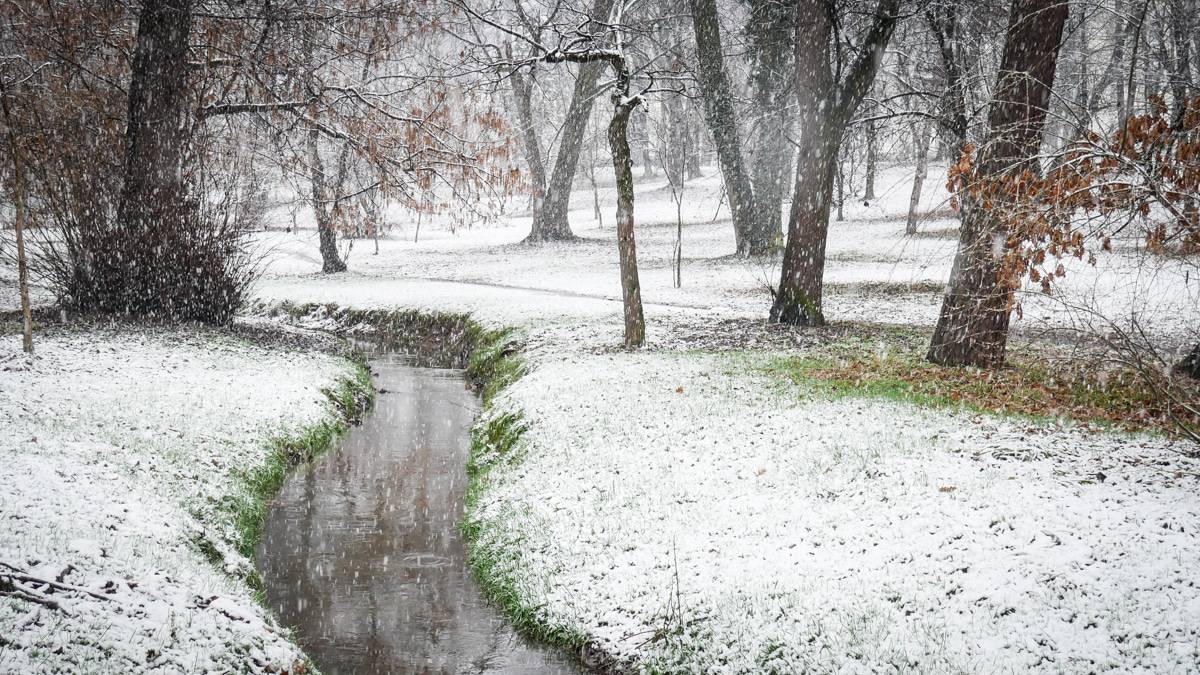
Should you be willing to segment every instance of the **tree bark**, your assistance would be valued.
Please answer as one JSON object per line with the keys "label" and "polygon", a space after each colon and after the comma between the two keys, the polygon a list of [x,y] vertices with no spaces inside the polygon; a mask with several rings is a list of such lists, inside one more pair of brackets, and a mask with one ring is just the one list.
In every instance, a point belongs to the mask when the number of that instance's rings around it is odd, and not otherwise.
{"label": "tree bark", "polygon": [[615,103],[613,117],[608,128],[608,137],[614,168],[617,191],[617,207],[616,222],[624,315],[624,344],[627,349],[643,346],[645,339],[645,325],[641,299],[634,233],[634,197],[631,153],[628,138],[629,117],[639,102],[637,98],[629,101],[618,97]]}
{"label": "tree bark", "polygon": [[1194,379],[1200,380],[1200,343],[1197,343],[1190,351],[1173,369],[1174,372],[1185,374]]}
{"label": "tree bark", "polygon": [[16,254],[18,271],[18,287],[23,325],[23,351],[28,354],[33,352],[32,320],[29,293],[28,267],[25,249],[24,232],[26,225],[26,214],[25,199],[26,193],[24,164],[14,128],[9,93],[7,88],[1,88],[0,94],[2,98],[3,112],[6,124],[13,175],[14,232],[17,250]]}
{"label": "tree bark", "polygon": [[967,107],[967,93],[962,64],[961,43],[958,8],[951,3],[933,5],[927,19],[936,41],[945,77],[944,113],[940,119],[941,128],[952,137],[956,144],[955,151],[959,153],[967,141],[968,126]]}
{"label": "tree bark", "polygon": [[933,134],[929,123],[925,122],[919,125],[915,123],[911,124],[911,131],[913,136],[916,153],[916,167],[907,218],[906,229],[906,234],[912,235],[917,233],[917,215],[920,199],[928,169],[928,154]]}
{"label": "tree bark", "polygon": [[792,40],[794,29],[794,4],[775,0],[750,0],[747,33],[752,70],[750,80],[755,109],[759,114],[752,169],[754,217],[747,233],[747,253],[754,255],[766,254],[782,240],[782,206],[790,152],[785,140],[790,122],[789,109],[792,73]]}
{"label": "tree bark", "polygon": [[512,73],[511,82],[522,144],[530,178],[532,218],[537,230],[545,198],[547,180],[545,167],[537,136],[532,109],[532,96],[535,74],[531,71],[527,77],[518,69]]}
{"label": "tree bark", "polygon": [[875,120],[871,119],[866,122],[866,147],[864,200],[868,202],[875,200],[875,183],[877,167],[877,132]]}
{"label": "tree bark", "polygon": [[187,88],[189,42],[192,23],[193,0],[145,0],[140,11],[129,91],[123,187],[118,200],[117,217],[120,226],[108,256],[98,256],[93,274],[100,292],[100,310],[175,314],[174,302],[187,300],[165,297],[162,290],[174,288],[190,270],[179,269],[177,257],[186,253],[181,250],[195,205],[189,202],[184,164],[190,132],[190,110]]}
{"label": "tree bark", "polygon": [[822,285],[833,182],[839,146],[847,124],[872,83],[881,57],[898,19],[899,0],[881,0],[876,9],[874,22],[862,41],[862,51],[848,70],[844,82],[835,82],[831,68],[832,26],[824,0],[804,0],[798,4],[796,15],[795,67],[798,99],[797,114],[801,129],[795,184],[779,286],[776,291],[770,314],[771,321],[803,326],[819,326],[825,323],[822,307]]}
{"label": "tree bark", "polygon": [[[570,228],[568,216],[570,196],[588,123],[596,95],[598,81],[606,66],[602,61],[581,62],[576,78],[571,100],[561,133],[559,146],[551,172],[545,183],[544,199],[538,217],[534,218],[532,229],[525,241],[529,243],[548,241],[560,241],[574,239],[575,235]],[[606,21],[615,0],[596,0],[591,11],[591,17],[597,21]]]}
{"label": "tree bark", "polygon": [[[976,177],[988,180],[1039,168],[1036,163],[1068,7],[1062,0],[1013,0],[995,93],[989,111],[988,140],[978,155]],[[1001,208],[986,208],[965,197],[960,239],[950,280],[927,358],[937,364],[994,367],[1003,364],[1011,309],[1012,291],[1001,282],[1000,260],[1008,233]]]}
{"label": "tree bark", "polygon": [[325,274],[344,272],[347,268],[346,262],[341,258],[337,248],[337,234],[333,220],[333,207],[327,209],[327,204],[331,204],[334,199],[329,188],[323,162],[319,152],[319,132],[315,129],[308,131],[308,147],[310,159],[310,181],[312,206],[317,223],[319,240],[319,248],[322,259],[322,270]]}
{"label": "tree bark", "polygon": [[697,48],[697,77],[702,94],[704,115],[716,148],[718,162],[723,175],[733,221],[737,253],[743,255],[757,255],[768,252],[752,234],[756,213],[753,186],[743,160],[736,115],[730,84],[724,68],[719,19],[715,0],[692,0],[693,26]]}

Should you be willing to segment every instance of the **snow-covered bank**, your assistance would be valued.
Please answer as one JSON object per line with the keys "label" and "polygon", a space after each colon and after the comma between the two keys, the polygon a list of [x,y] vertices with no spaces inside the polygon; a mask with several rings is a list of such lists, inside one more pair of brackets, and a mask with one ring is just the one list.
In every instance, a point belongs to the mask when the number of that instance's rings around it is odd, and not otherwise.
{"label": "snow-covered bank", "polygon": [[829,400],[755,374],[754,359],[687,354],[584,355],[542,363],[500,397],[491,415],[520,414],[526,431],[509,456],[494,456],[474,514],[478,551],[539,621],[567,634],[584,634],[608,652],[656,672],[824,672],[856,669],[946,672],[1147,670],[1185,672],[1200,662],[1200,542],[1197,461],[1184,459],[1168,441],[1033,427],[1011,421],[870,400]]}
{"label": "snow-covered bank", "polygon": [[307,346],[263,345],[226,332],[194,328],[153,329],[124,327],[55,330],[39,333],[33,358],[21,354],[19,336],[0,336],[0,587],[0,672],[275,672],[296,670],[304,656],[256,602],[245,577],[253,568],[239,552],[238,511],[259,498],[246,485],[246,477],[267,465],[278,451],[270,442],[342,419],[326,393],[355,378],[353,366],[339,356]]}

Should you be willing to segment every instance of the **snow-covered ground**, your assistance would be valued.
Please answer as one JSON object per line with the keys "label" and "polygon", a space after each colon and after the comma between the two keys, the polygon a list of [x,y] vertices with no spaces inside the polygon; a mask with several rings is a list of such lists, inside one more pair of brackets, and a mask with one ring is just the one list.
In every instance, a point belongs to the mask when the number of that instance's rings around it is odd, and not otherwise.
{"label": "snow-covered ground", "polygon": [[[321,276],[315,233],[306,229],[264,234],[260,243],[272,260],[258,293],[265,298],[326,301],[365,306],[420,306],[436,309],[468,310],[510,322],[617,315],[620,292],[612,214],[605,210],[603,228],[594,220],[591,190],[575,190],[570,222],[582,241],[533,247],[520,244],[530,225],[528,216],[516,216],[470,230],[422,229],[415,243],[413,223],[403,221],[379,242],[378,255],[371,239],[356,240],[350,250],[350,273],[333,277]],[[944,168],[932,168],[923,193],[921,231],[915,236],[904,235],[912,169],[891,165],[880,172],[876,200],[867,205],[857,200],[846,202],[844,222],[831,222],[827,256],[825,313],[832,321],[864,321],[933,327],[940,307],[942,286],[949,276],[958,235],[942,179]],[[762,319],[770,304],[770,288],[778,282],[778,262],[737,259],[727,204],[720,205],[719,173],[712,171],[687,187],[682,209],[683,287],[673,288],[671,262],[675,236],[675,204],[662,176],[639,181],[636,208],[639,272],[647,313],[693,311],[715,316]],[[1175,349],[1200,337],[1200,271],[1197,261],[1152,259],[1127,251],[1098,256],[1096,266],[1072,259],[1063,261],[1068,273],[1056,295],[1048,298],[1032,287],[1022,297],[1022,312],[1014,318],[1014,329],[1030,333],[1070,326],[1086,316],[1078,308],[1093,309],[1118,322],[1135,315],[1153,336]],[[613,204],[611,188],[600,188],[601,204]],[[647,331],[650,342],[664,338],[651,321]]]}
{"label": "snow-covered ground", "polygon": [[527,427],[513,463],[497,456],[474,517],[482,524],[479,545],[546,623],[588,635],[609,653],[661,672],[1079,672],[1117,671],[1190,672],[1200,664],[1200,500],[1196,495],[1200,462],[1183,459],[1172,444],[1147,438],[1112,437],[872,400],[831,400],[754,375],[755,361],[742,356],[601,354],[548,359],[508,390],[491,414],[520,412]]}
{"label": "snow-covered ground", "polygon": [[[513,457],[496,458],[474,515],[483,525],[478,543],[547,623],[585,635],[611,653],[663,671],[1130,671],[1194,671],[1200,660],[1200,543],[1197,465],[1166,440],[1088,432],[873,400],[830,398],[763,374],[760,366],[774,355],[801,355],[816,333],[763,325],[778,263],[739,260],[714,172],[689,187],[683,206],[683,287],[670,283],[675,207],[661,178],[638,181],[637,234],[650,347],[635,354],[622,352],[617,256],[609,208],[602,227],[592,218],[590,191],[577,190],[571,220],[580,241],[535,247],[523,245],[528,216],[454,232],[408,224],[380,239],[355,241],[348,274],[322,275],[313,231],[267,232],[258,240],[272,261],[256,292],[261,300],[334,303],[346,307],[468,312],[485,325],[519,327],[529,373],[497,399],[493,414],[519,410],[528,428]],[[880,175],[878,201],[846,203],[846,221],[831,224],[826,305],[829,319],[933,327],[954,252],[955,232],[938,169],[932,169],[923,202],[931,213],[916,236],[903,235],[910,171],[891,166]],[[76,444],[2,471],[106,472],[102,480],[78,479],[93,498],[145,504],[138,472],[151,470],[139,448],[207,443],[192,427],[158,422],[168,405],[147,395],[148,382],[108,379],[125,409],[89,389],[53,390],[54,373],[0,381],[6,396],[40,391],[47,403],[20,413],[10,445],[57,422],[41,410],[94,406],[91,416],[118,416],[96,447]],[[1059,300],[1029,294],[1015,326],[1030,335],[1071,322],[1061,303],[1089,304],[1116,319],[1135,311],[1153,336],[1175,346],[1196,338],[1198,290],[1186,260],[1153,263],[1126,253],[1100,257],[1096,267],[1073,263]],[[241,656],[219,645],[248,633],[258,652],[283,662],[296,653],[264,625],[232,623],[222,612],[190,606],[177,584],[154,580],[147,561],[127,555],[130,567],[151,581],[122,593],[145,593],[149,616],[179,615],[205,643],[194,652],[160,632],[136,646],[111,646],[122,653],[174,644],[180,657],[236,664]],[[262,354],[222,373],[246,389],[241,403],[210,401],[235,421],[319,413],[310,378],[273,369]],[[235,586],[179,542],[165,574],[211,585],[257,621],[262,615]],[[168,499],[151,510],[128,507],[140,519],[162,514],[166,541],[185,542],[194,517]],[[260,447],[234,422],[215,454],[224,462]],[[74,515],[65,515],[61,536],[37,560],[67,562]],[[168,349],[147,338],[149,356],[129,356],[147,381]],[[124,575],[101,560],[92,576],[66,577],[78,586]],[[195,375],[228,365],[196,354],[188,361]],[[18,495],[64,492],[26,480]],[[291,393],[257,400],[268,381]],[[84,347],[56,336],[66,355]],[[63,373],[91,367],[79,356]],[[58,635],[46,626],[28,635]],[[105,517],[95,508],[81,522]]]}
{"label": "snow-covered ground", "polygon": [[[247,495],[242,476],[267,461],[271,439],[336,417],[322,388],[333,387],[352,373],[346,360],[317,350],[261,346],[229,333],[192,328],[149,329],[91,327],[38,333],[34,357],[22,354],[19,335],[0,335],[0,582],[9,585],[0,597],[0,672],[236,672],[292,670],[303,655],[260,606],[241,577],[250,565],[236,551],[237,535],[228,504]],[[226,570],[219,569],[199,551],[201,541],[222,555]],[[29,593],[57,607],[18,597]]]}
{"label": "snow-covered ground", "polygon": [[[775,264],[735,259],[727,212],[711,223],[719,193],[712,176],[699,182],[684,202],[683,288],[671,286],[674,204],[658,182],[642,181],[637,209],[639,257],[651,347],[637,354],[620,353],[620,299],[613,231],[592,221],[589,193],[577,193],[572,222],[582,241],[538,247],[522,246],[527,217],[469,231],[396,231],[379,242],[356,241],[347,275],[321,276],[311,234],[279,233],[263,239],[277,255],[258,292],[266,299],[327,302],[363,308],[407,307],[470,313],[486,324],[522,326],[530,372],[498,399],[490,414],[521,413],[527,430],[511,458],[495,458],[473,518],[481,525],[478,549],[546,624],[592,640],[609,654],[658,672],[819,672],[1194,671],[1200,661],[1199,463],[1182,457],[1185,446],[1158,439],[1098,433],[874,400],[829,398],[762,375],[761,364],[778,353],[803,354],[807,334],[763,326]],[[930,179],[924,202],[934,213],[916,237],[902,234],[909,173],[893,166],[880,178],[881,198],[870,205],[847,204],[847,221],[831,225],[826,306],[829,318],[933,327],[956,243],[940,180]],[[1061,303],[1090,305],[1116,319],[1136,310],[1154,336],[1181,345],[1196,336],[1196,282],[1182,261],[1155,264],[1128,253],[1101,257],[1095,267],[1073,263],[1059,299],[1030,294],[1015,325],[1028,333],[1071,325]]]}

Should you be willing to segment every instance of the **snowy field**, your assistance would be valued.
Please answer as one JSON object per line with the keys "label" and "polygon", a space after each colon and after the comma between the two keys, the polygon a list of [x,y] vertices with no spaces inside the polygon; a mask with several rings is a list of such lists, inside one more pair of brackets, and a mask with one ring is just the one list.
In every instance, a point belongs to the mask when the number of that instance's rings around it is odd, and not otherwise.
{"label": "snowy field", "polygon": [[[520,243],[530,226],[526,215],[455,232],[403,222],[380,241],[354,241],[347,274],[322,275],[313,230],[271,231],[258,238],[271,263],[256,290],[259,300],[470,313],[481,324],[518,327],[529,374],[499,396],[489,415],[519,412],[527,430],[512,456],[495,457],[473,518],[482,525],[477,552],[490,558],[544,625],[581,635],[615,658],[658,672],[850,671],[995,672],[1195,671],[1200,659],[1200,506],[1197,462],[1182,457],[1183,444],[881,401],[827,396],[763,373],[770,358],[804,355],[815,333],[763,325],[779,263],[739,260],[715,174],[689,186],[683,205],[683,287],[670,283],[675,207],[661,177],[638,181],[637,232],[649,347],[635,354],[621,352],[621,305],[611,208],[602,227],[592,218],[590,191],[577,190],[571,216],[579,241],[530,248]],[[113,596],[105,601],[74,591],[70,619],[11,599],[3,605],[0,668],[84,669],[99,655],[134,669],[165,663],[191,670],[287,665],[299,655],[239,584],[214,568],[188,544],[197,530],[225,526],[197,519],[195,507],[229,493],[231,472],[261,459],[265,435],[329,414],[316,388],[344,374],[336,360],[307,353],[285,354],[203,337],[196,341],[112,333],[97,337],[45,334],[31,365],[17,358],[18,341],[6,336],[4,437],[2,560],[50,578],[72,565],[63,582]],[[920,234],[903,235],[911,172],[891,166],[880,174],[878,201],[846,203],[846,221],[831,223],[825,312],[830,320],[933,328],[957,240],[938,168],[931,169]],[[1135,312],[1161,344],[1181,347],[1197,336],[1197,281],[1186,261],[1143,263],[1128,252],[1101,257],[1095,267],[1073,262],[1060,298],[1028,294],[1016,326],[1025,339],[1072,324],[1064,304],[1089,305],[1114,320]]]}
{"label": "snowy field", "polygon": [[1196,479],[1200,466],[1163,441],[1035,427],[991,417],[930,411],[895,403],[857,399],[829,400],[752,375],[754,359],[687,354],[661,355],[584,355],[544,362],[510,389],[491,413],[521,412],[527,428],[514,463],[497,456],[475,516],[482,525],[479,545],[547,624],[586,634],[619,660],[633,659],[656,672],[1005,672],[1192,671],[1200,661],[1200,509]]}
{"label": "snowy field", "polygon": [[[594,220],[591,190],[575,189],[570,223],[581,241],[530,247],[520,243],[529,230],[529,217],[520,215],[455,233],[425,226],[417,236],[409,215],[395,214],[396,227],[379,241],[379,254],[372,239],[355,240],[350,247],[350,272],[332,277],[321,275],[315,232],[309,229],[269,232],[260,240],[271,261],[259,291],[261,297],[379,307],[401,305],[470,312],[504,322],[543,323],[548,319],[607,316],[619,314],[620,291],[611,207],[614,198],[611,187],[601,187],[599,199],[605,207],[603,228]],[[844,222],[831,222],[827,256],[825,314],[830,321],[862,321],[933,327],[940,307],[942,286],[948,280],[957,241],[956,218],[949,210],[943,167],[932,167],[923,193],[919,234],[904,235],[912,169],[893,165],[880,171],[875,202],[846,201]],[[687,185],[682,208],[682,288],[672,287],[676,208],[662,175],[639,180],[636,209],[639,274],[648,317],[692,312],[724,318],[763,319],[771,302],[770,288],[778,282],[779,260],[753,261],[737,258],[727,204],[721,203],[719,174],[709,166],[706,176]],[[1063,261],[1068,273],[1056,295],[1049,298],[1032,287],[1021,296],[1022,313],[1014,318],[1013,329],[1033,335],[1104,318],[1122,322],[1135,315],[1152,336],[1174,350],[1200,337],[1200,272],[1195,261],[1151,259],[1124,251],[1097,257],[1096,266],[1072,259]],[[650,320],[647,329],[650,343],[671,339]]]}
{"label": "snowy field", "polygon": [[[546,627],[584,636],[612,656],[656,672],[999,672],[1194,671],[1200,660],[1199,464],[1182,456],[1183,444],[870,400],[829,398],[761,374],[771,356],[804,354],[805,333],[762,326],[776,266],[736,259],[726,211],[711,222],[719,192],[712,177],[700,181],[684,202],[683,288],[671,285],[674,206],[659,180],[640,183],[638,245],[650,349],[623,354],[614,232],[591,219],[591,194],[577,191],[572,220],[579,242],[536,247],[522,246],[527,218],[460,232],[398,230],[379,242],[356,241],[347,275],[321,276],[312,233],[275,233],[265,239],[276,260],[258,291],[264,299],[327,302],[362,308],[408,307],[470,313],[490,326],[522,326],[529,373],[498,400],[490,415],[520,413],[527,429],[512,458],[496,457],[474,517],[482,529],[478,548]],[[915,237],[902,234],[910,174],[893,167],[881,179],[881,199],[871,205],[847,204],[847,221],[831,224],[826,313],[834,321],[864,321],[932,328],[957,236],[937,179],[923,200],[934,213]],[[1145,265],[1129,253],[1101,257],[1096,267],[1075,263],[1058,299],[1030,293],[1016,327],[1028,337],[1072,325],[1063,303],[1089,305],[1116,320],[1134,310],[1157,339],[1181,346],[1196,335],[1196,282],[1184,263]]]}
{"label": "snowy field", "polygon": [[[19,334],[0,337],[0,569],[0,582],[11,586],[0,599],[0,672],[235,672],[292,670],[304,656],[254,599],[242,577],[252,568],[237,552],[237,535],[228,504],[246,497],[241,476],[266,462],[271,439],[333,418],[335,413],[322,391],[351,375],[343,359],[309,348],[261,346],[226,332],[197,329],[98,328],[39,332],[33,358],[22,355]],[[200,553],[200,542],[224,558],[224,571]]]}

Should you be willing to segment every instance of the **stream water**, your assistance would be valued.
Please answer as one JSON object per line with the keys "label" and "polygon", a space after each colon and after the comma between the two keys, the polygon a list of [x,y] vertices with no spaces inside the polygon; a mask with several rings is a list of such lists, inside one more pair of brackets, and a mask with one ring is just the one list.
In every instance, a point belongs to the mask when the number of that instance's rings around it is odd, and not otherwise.
{"label": "stream water", "polygon": [[270,507],[256,560],[265,583],[267,600],[285,625],[295,628],[300,643],[323,673],[579,673],[568,656],[532,645],[517,636],[495,609],[487,605],[467,566],[464,542],[457,527],[463,511],[470,426],[478,410],[477,398],[467,389],[461,370],[415,367],[404,355],[382,352],[370,361],[380,393],[374,412],[344,438],[340,448],[293,472]]}

